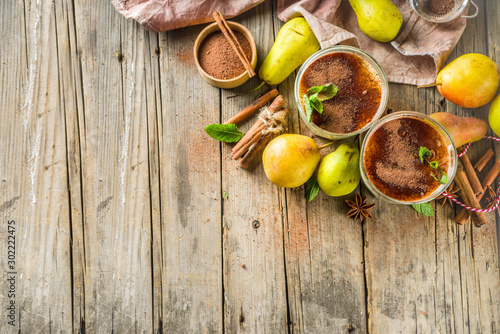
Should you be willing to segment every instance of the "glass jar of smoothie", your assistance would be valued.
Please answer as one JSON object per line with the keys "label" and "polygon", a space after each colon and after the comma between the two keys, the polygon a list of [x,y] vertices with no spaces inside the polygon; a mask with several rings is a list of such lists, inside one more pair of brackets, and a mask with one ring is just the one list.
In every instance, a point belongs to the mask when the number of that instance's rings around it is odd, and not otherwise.
{"label": "glass jar of smoothie", "polygon": [[457,170],[457,156],[455,146],[449,134],[443,126],[428,116],[415,112],[398,112],[386,116],[373,125],[366,135],[361,148],[360,165],[362,179],[369,190],[376,196],[397,204],[419,204],[427,202],[439,196],[451,183]]}
{"label": "glass jar of smoothie", "polygon": [[[355,47],[337,45],[320,50],[307,59],[301,67],[295,81],[295,97],[301,118],[315,135],[334,140],[347,138],[361,133],[369,128],[385,111],[388,99],[388,82],[383,70],[373,58],[363,51]],[[321,86],[332,84],[338,87],[338,91],[333,98],[323,101],[323,112],[313,111],[311,117],[306,114],[305,100],[311,87]]]}

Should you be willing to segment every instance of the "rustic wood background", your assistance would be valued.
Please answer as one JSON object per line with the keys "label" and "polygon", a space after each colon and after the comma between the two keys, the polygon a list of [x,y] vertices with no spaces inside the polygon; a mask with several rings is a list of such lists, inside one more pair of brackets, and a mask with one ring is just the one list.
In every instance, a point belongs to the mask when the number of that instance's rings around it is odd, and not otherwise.
{"label": "rustic wood background", "polygon": [[[16,326],[8,325],[9,282],[2,276],[0,283],[0,333],[414,333],[500,333],[500,282],[495,214],[489,213],[489,222],[481,228],[455,225],[451,220],[456,210],[436,204],[435,218],[422,217],[409,207],[395,206],[374,199],[363,186],[359,191],[377,204],[374,219],[361,224],[345,217],[345,198],[336,199],[320,194],[312,203],[306,203],[303,189],[279,189],[267,180],[260,165],[249,172],[239,169],[230,158],[230,147],[206,136],[204,126],[226,120],[257,97],[258,93],[227,99],[231,95],[256,87],[258,78],[231,92],[208,86],[197,72],[192,55],[193,43],[202,26],[156,34],[119,15],[108,0],[0,0],[0,267],[6,274],[8,270],[8,221],[16,222]],[[478,17],[471,20],[451,59],[468,52],[486,53],[500,64],[500,1],[474,0],[481,9]],[[488,106],[470,112],[445,101],[435,89],[392,84],[389,111],[416,110],[429,114],[441,110],[486,118]],[[265,58],[282,23],[277,19],[275,2],[267,1],[235,19],[251,30],[258,44],[259,63]],[[277,88],[289,101],[291,132],[309,134],[299,117],[293,99],[293,75]],[[474,162],[492,143],[485,141],[473,146],[470,159]],[[245,131],[252,121],[241,126]]]}

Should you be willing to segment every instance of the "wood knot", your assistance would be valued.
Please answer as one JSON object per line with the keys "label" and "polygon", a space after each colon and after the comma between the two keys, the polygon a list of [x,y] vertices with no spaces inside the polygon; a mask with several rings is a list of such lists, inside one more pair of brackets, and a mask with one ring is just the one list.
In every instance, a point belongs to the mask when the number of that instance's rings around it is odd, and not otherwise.
{"label": "wood knot", "polygon": [[252,227],[256,229],[260,227],[260,222],[258,220],[254,220],[252,223]]}
{"label": "wood knot", "polygon": [[121,64],[125,59],[124,55],[119,51],[116,51],[114,54],[114,55]]}

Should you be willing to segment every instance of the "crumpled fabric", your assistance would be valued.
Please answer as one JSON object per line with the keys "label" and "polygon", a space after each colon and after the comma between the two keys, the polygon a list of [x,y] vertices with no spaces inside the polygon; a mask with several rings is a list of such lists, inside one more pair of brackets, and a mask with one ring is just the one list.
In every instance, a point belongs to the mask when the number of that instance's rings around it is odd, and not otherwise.
{"label": "crumpled fabric", "polygon": [[[381,43],[367,37],[359,28],[356,16],[347,0],[278,0],[278,17],[285,22],[296,16],[303,16],[308,22],[323,48],[338,44],[345,44],[358,47],[371,55],[381,66],[391,82],[420,85],[433,83],[437,74],[456,45],[466,26],[466,19],[459,18],[451,22],[437,24],[429,22],[419,17],[406,0],[392,0],[403,16],[403,26],[397,38],[390,43]],[[219,9],[226,18],[234,17],[264,1],[262,0],[193,0],[189,1],[177,0],[111,0],[116,9],[127,18],[133,18],[150,31],[159,32],[213,21],[212,13]]]}

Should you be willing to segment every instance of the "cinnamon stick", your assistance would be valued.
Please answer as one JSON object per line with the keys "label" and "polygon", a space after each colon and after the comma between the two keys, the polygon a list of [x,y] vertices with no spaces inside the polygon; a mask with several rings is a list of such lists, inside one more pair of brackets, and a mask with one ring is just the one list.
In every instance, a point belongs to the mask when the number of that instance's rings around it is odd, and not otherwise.
{"label": "cinnamon stick", "polygon": [[273,89],[260,97],[230,119],[223,124],[234,124],[236,125],[243,121],[251,115],[262,107],[273,98],[274,98],[279,94],[277,89]]}
{"label": "cinnamon stick", "polygon": [[[483,193],[483,187],[482,187],[477,175],[470,161],[470,160],[466,154],[464,154],[459,158],[462,163],[463,167],[468,179],[471,186],[476,196]],[[463,151],[462,147],[457,151],[460,153],[464,152]]]}
{"label": "cinnamon stick", "polygon": [[[463,164],[459,164],[455,177],[455,181],[461,190],[461,195],[466,205],[473,208],[477,209],[481,209],[479,202],[470,184],[466,174],[462,165]],[[472,219],[475,225],[479,226],[483,225],[487,221],[484,213],[480,212],[472,212]]]}
{"label": "cinnamon stick", "polygon": [[482,157],[478,160],[474,166],[474,168],[480,172],[482,171],[482,170],[491,159],[494,155],[494,152],[492,148],[489,148]]}
{"label": "cinnamon stick", "polygon": [[266,135],[261,137],[248,151],[238,163],[238,166],[244,169],[248,169],[248,168],[253,160],[269,141],[272,137],[270,133]]}
{"label": "cinnamon stick", "polygon": [[[252,139],[255,134],[254,130],[260,127],[260,126],[264,124],[261,120],[257,120],[256,122],[251,128],[234,147],[232,150],[233,154],[239,150]],[[278,95],[271,104],[268,108],[269,111],[273,113],[281,109],[286,102],[282,95]]]}
{"label": "cinnamon stick", "polygon": [[214,18],[222,32],[231,46],[242,63],[251,78],[256,75],[252,68],[250,64],[237,39],[235,38],[234,34],[222,15],[222,12],[214,12],[213,15]]}
{"label": "cinnamon stick", "polygon": [[[478,203],[482,198],[483,196],[486,192],[487,187],[491,185],[495,180],[500,173],[500,158],[498,159],[497,159],[494,165],[488,174],[487,174],[482,183],[483,192],[478,196],[477,197]],[[462,225],[466,222],[469,216],[469,212],[467,209],[463,208],[462,209],[456,217],[455,217],[454,221]]]}
{"label": "cinnamon stick", "polygon": [[[258,141],[252,146],[250,148],[248,151],[239,162],[238,165],[242,168],[247,170],[254,158],[258,155],[261,150],[265,147],[272,137],[271,133],[270,134],[262,135]],[[285,109],[282,110],[285,112],[285,116],[289,114],[289,110]]]}
{"label": "cinnamon stick", "polygon": [[255,130],[253,135],[249,141],[238,150],[232,153],[233,159],[236,160],[243,156],[254,143],[258,140],[259,140],[262,135],[262,130],[266,127],[263,123],[260,127]]}

